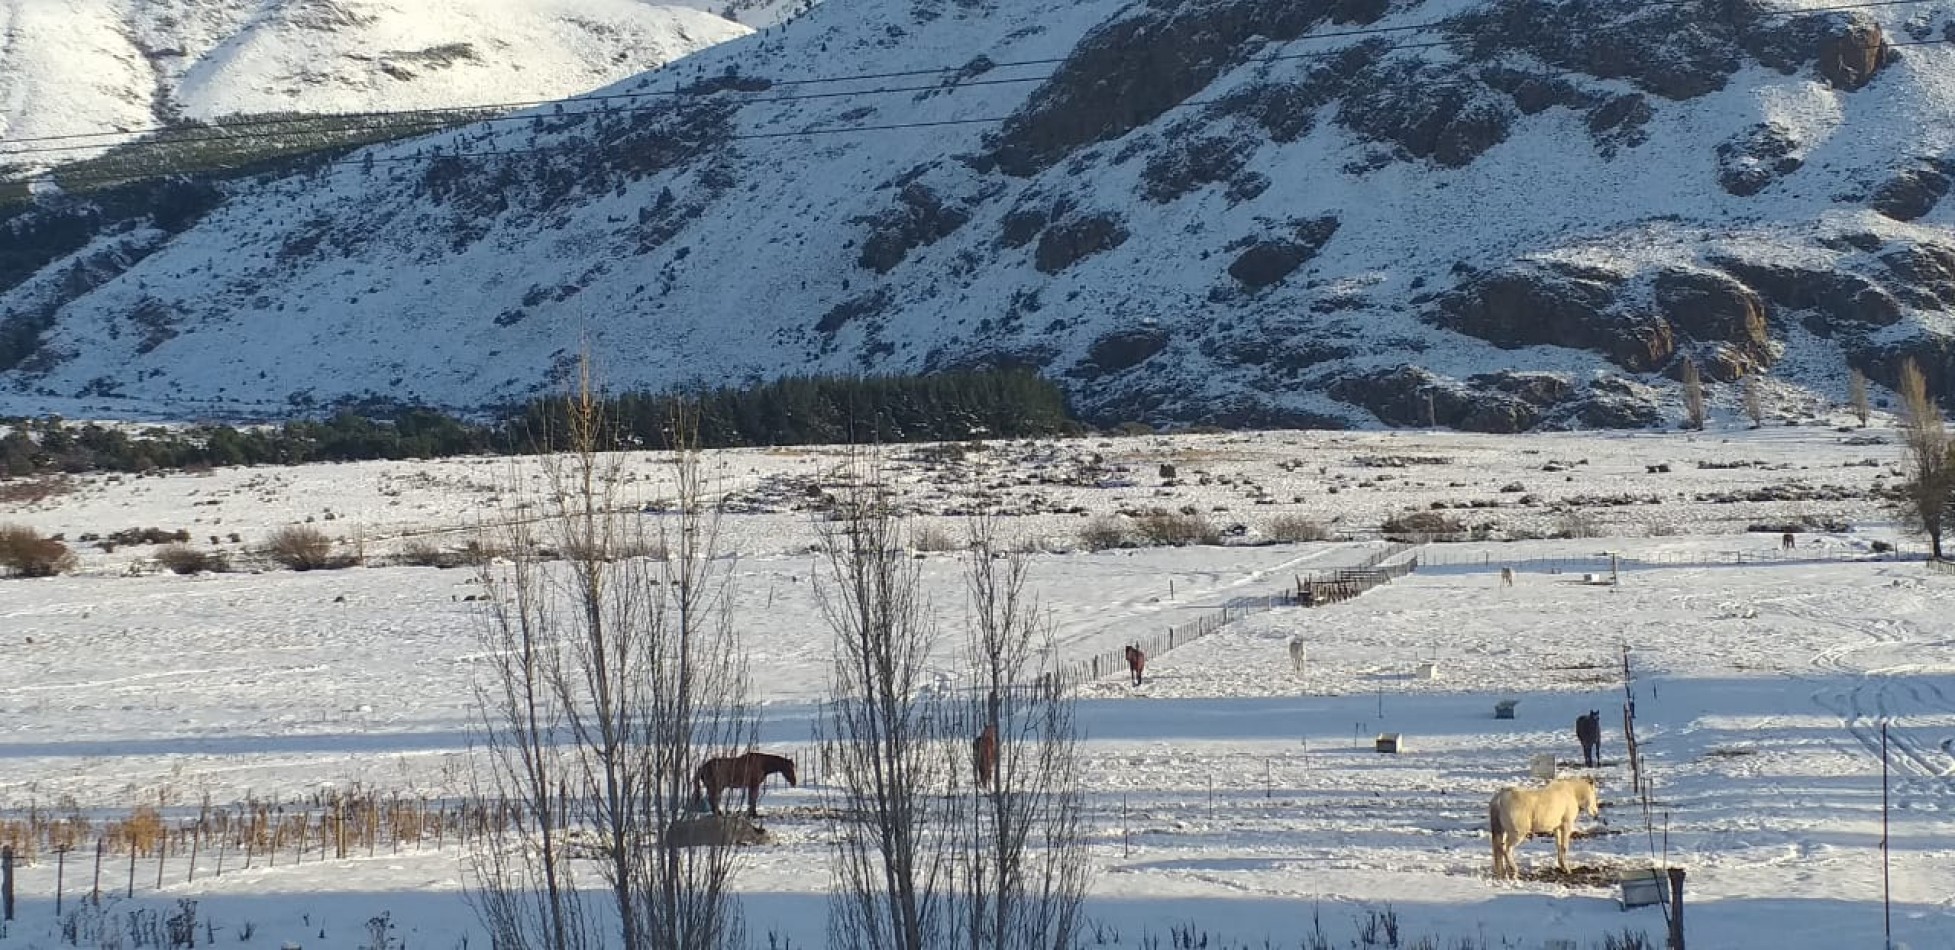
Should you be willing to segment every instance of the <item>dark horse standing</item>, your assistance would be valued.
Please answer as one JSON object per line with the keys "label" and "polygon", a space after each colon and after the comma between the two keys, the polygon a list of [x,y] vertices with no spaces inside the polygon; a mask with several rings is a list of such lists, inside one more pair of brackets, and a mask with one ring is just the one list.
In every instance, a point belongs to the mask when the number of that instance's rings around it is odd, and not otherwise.
{"label": "dark horse standing", "polygon": [[729,788],[744,787],[747,794],[747,813],[757,818],[757,801],[763,781],[768,775],[781,774],[791,786],[797,786],[795,763],[790,758],[753,751],[734,757],[708,759],[695,771],[695,790],[706,802],[714,814],[722,814],[723,793]]}
{"label": "dark horse standing", "polygon": [[1582,748],[1585,766],[1592,767],[1599,765],[1601,737],[1601,731],[1599,711],[1592,710],[1576,719],[1575,731]]}
{"label": "dark horse standing", "polygon": [[977,782],[980,787],[990,788],[995,780],[998,752],[998,731],[995,724],[986,727],[974,741],[974,762]]}
{"label": "dark horse standing", "polygon": [[1136,645],[1130,645],[1125,648],[1125,657],[1130,670],[1133,685],[1138,686],[1142,684],[1147,655]]}

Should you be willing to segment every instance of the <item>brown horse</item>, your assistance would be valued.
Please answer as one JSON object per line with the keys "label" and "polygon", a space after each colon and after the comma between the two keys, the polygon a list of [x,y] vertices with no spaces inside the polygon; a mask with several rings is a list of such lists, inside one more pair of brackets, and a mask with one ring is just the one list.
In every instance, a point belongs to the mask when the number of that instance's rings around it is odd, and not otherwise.
{"label": "brown horse", "polygon": [[995,780],[998,751],[998,734],[996,725],[988,725],[974,741],[973,747],[977,784],[981,787],[990,788]]}
{"label": "brown horse", "polygon": [[715,814],[722,814],[723,793],[729,788],[744,787],[747,794],[747,811],[749,816],[757,817],[757,802],[763,782],[768,775],[778,774],[783,775],[790,786],[798,786],[794,761],[786,757],[751,751],[735,757],[717,758],[706,760],[695,772],[695,790]]}
{"label": "brown horse", "polygon": [[1125,657],[1130,670],[1133,685],[1138,686],[1142,684],[1147,655],[1136,645],[1130,645],[1125,648]]}

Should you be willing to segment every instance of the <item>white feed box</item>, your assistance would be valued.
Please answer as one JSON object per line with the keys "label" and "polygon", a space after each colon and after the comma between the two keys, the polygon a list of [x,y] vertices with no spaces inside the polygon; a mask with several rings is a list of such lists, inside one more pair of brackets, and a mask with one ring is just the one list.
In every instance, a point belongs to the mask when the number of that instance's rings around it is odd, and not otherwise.
{"label": "white feed box", "polygon": [[1530,773],[1532,777],[1545,781],[1551,781],[1558,775],[1558,767],[1556,757],[1553,753],[1539,753],[1533,755],[1530,760]]}
{"label": "white feed box", "polygon": [[1375,740],[1375,751],[1379,753],[1386,753],[1395,754],[1403,751],[1402,734],[1395,732],[1379,733]]}
{"label": "white feed box", "polygon": [[1420,663],[1415,671],[1415,678],[1422,680],[1435,680],[1438,676],[1438,667],[1436,663]]}
{"label": "white feed box", "polygon": [[1667,896],[1666,890],[1667,884],[1665,874],[1660,870],[1653,868],[1622,870],[1619,878],[1621,906],[1623,910],[1665,903]]}

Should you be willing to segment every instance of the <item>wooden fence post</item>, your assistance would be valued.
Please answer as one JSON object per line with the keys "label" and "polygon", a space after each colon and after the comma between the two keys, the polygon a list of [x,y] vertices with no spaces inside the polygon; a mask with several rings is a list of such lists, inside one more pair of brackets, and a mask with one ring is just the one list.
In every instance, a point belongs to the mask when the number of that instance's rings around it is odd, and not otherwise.
{"label": "wooden fence post", "polygon": [[1683,920],[1685,869],[1672,867],[1667,870],[1671,892],[1671,904],[1669,918],[1669,950],[1685,950]]}
{"label": "wooden fence post", "polygon": [[15,914],[14,863],[14,849],[10,846],[0,848],[0,920],[13,921]]}
{"label": "wooden fence post", "polygon": [[96,846],[91,893],[91,902],[99,906],[101,890],[100,884],[102,864],[105,850],[105,839],[98,837]]}

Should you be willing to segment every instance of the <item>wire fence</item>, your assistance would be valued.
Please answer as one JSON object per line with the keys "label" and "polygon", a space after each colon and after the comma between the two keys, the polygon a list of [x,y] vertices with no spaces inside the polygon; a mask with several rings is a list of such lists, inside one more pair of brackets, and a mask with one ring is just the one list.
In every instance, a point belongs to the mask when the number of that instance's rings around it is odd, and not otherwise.
{"label": "wire fence", "polygon": [[1613,567],[1625,570],[1636,569],[1757,565],[1761,566],[1809,563],[1835,563],[1874,560],[1912,560],[1898,551],[1872,552],[1847,549],[1782,550],[1778,551],[1656,552],[1634,555],[1597,554],[1520,558],[1504,557],[1486,549],[1451,551],[1430,547],[1419,554],[1419,564],[1426,568],[1470,568],[1492,571],[1507,568],[1526,573],[1548,573],[1607,572]]}
{"label": "wire fence", "polygon": [[1208,635],[1246,617],[1284,606],[1317,606],[1346,599],[1417,570],[1418,557],[1386,565],[1417,546],[1395,542],[1363,558],[1357,566],[1297,576],[1294,589],[1286,593],[1236,599],[1212,613],[1185,624],[1170,626],[1165,632],[1142,637],[1085,659],[1070,662],[1060,669],[1061,680],[1074,685],[1128,670],[1127,646],[1137,646],[1149,659]]}
{"label": "wire fence", "polygon": [[1930,570],[1935,572],[1947,574],[1955,574],[1955,561],[1931,557],[1924,562]]}

